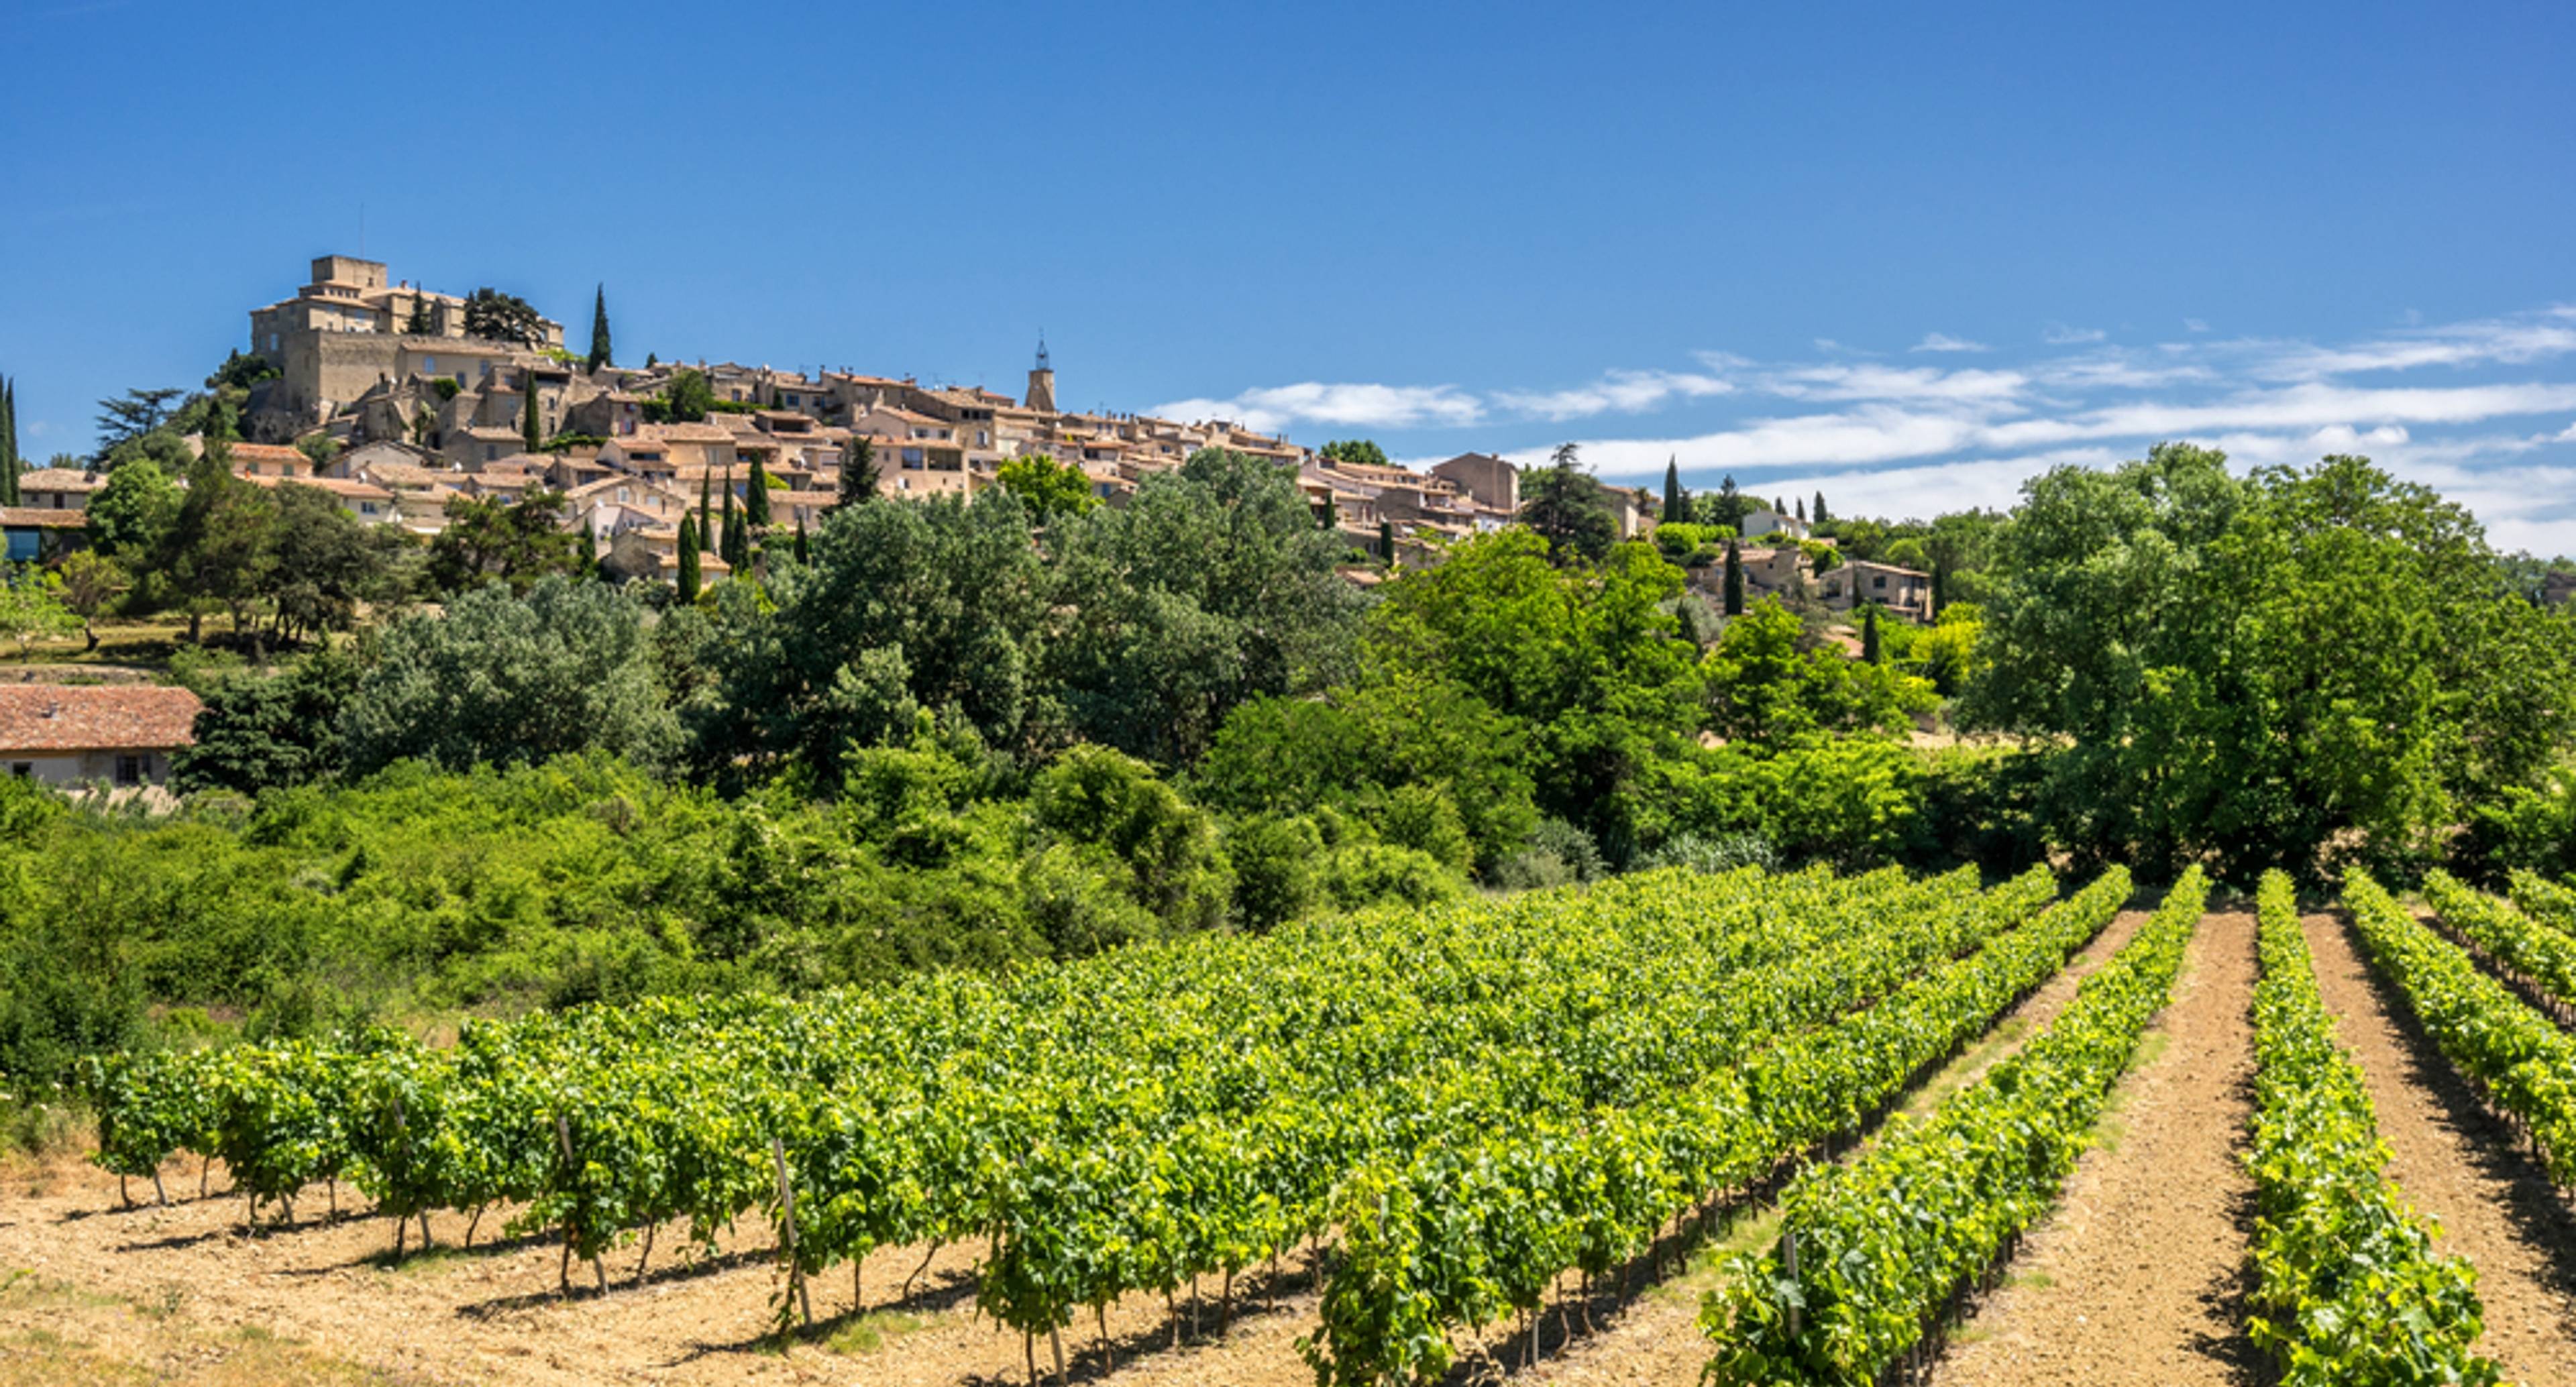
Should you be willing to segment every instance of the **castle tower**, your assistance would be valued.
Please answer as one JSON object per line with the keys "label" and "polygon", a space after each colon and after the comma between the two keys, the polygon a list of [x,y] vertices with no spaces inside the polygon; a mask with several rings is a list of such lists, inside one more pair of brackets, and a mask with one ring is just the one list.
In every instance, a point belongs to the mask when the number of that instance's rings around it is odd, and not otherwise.
{"label": "castle tower", "polygon": [[1029,410],[1052,413],[1057,409],[1053,373],[1048,352],[1041,333],[1033,368],[1029,372],[1025,404]]}

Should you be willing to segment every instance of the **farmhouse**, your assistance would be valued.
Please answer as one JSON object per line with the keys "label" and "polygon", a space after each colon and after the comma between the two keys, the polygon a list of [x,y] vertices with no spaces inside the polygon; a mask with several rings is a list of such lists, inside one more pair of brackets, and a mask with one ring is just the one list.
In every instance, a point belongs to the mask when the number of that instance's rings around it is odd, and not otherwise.
{"label": "farmhouse", "polygon": [[171,752],[193,743],[192,723],[203,705],[185,688],[133,686],[0,685],[0,765],[10,774],[59,786],[99,781],[119,788],[166,784]]}

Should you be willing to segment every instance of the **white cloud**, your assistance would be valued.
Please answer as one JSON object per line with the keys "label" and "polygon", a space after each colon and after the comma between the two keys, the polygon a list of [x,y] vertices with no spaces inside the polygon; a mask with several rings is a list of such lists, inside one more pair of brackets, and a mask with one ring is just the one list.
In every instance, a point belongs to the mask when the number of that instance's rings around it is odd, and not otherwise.
{"label": "white cloud", "polygon": [[1557,421],[1609,413],[1636,413],[1654,409],[1676,399],[1698,399],[1733,393],[1738,387],[1722,377],[1701,373],[1621,370],[1609,372],[1593,385],[1549,392],[1496,392],[1491,398],[1496,405],[1535,418]]}
{"label": "white cloud", "polygon": [[2097,343],[2106,339],[2107,333],[2101,329],[2079,328],[2052,321],[2043,330],[2042,339],[2046,344],[2059,346]]}
{"label": "white cloud", "polygon": [[2182,320],[2184,328],[2188,332],[2196,334],[2206,333],[2210,330],[2209,325],[2205,320],[2195,317],[2187,317]]}
{"label": "white cloud", "polygon": [[1191,398],[1158,405],[1149,412],[1162,417],[1188,420],[1227,419],[1259,431],[1276,431],[1300,423],[1345,427],[1396,428],[1474,424],[1484,417],[1484,406],[1476,397],[1449,385],[1399,386],[1381,384],[1306,382],[1248,390],[1227,399]]}
{"label": "white cloud", "polygon": [[1817,366],[1769,373],[1760,378],[1761,389],[1789,398],[1835,401],[1935,401],[1984,406],[2005,405],[2021,394],[2030,382],[2019,372],[1987,370],[1944,371],[1933,367],[1901,368],[1870,363]]}
{"label": "white cloud", "polygon": [[1928,334],[1910,350],[1914,352],[1986,352],[1992,349],[1985,344],[1937,332]]}

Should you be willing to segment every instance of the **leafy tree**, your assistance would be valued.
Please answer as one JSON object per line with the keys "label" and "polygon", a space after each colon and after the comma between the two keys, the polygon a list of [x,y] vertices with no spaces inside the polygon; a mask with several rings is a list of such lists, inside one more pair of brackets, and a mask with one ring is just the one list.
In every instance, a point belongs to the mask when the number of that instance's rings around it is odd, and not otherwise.
{"label": "leafy tree", "polygon": [[315,487],[287,481],[271,493],[276,513],[272,538],[274,557],[269,573],[273,636],[284,642],[353,627],[361,604],[396,602],[404,596],[404,563],[413,542],[396,527],[366,524],[345,510],[334,495]]}
{"label": "leafy tree", "polygon": [[499,497],[450,497],[445,506],[446,525],[430,543],[428,570],[429,582],[440,591],[454,594],[496,579],[521,592],[548,576],[575,574],[582,561],[579,535],[564,528],[564,494],[532,489],[514,504]]}
{"label": "leafy tree", "polygon": [[316,475],[321,475],[342,450],[340,441],[326,433],[316,432],[297,438],[295,445],[306,457]]}
{"label": "leafy tree", "polygon": [[99,401],[99,413],[95,421],[98,438],[97,457],[103,462],[121,446],[161,429],[170,417],[172,403],[187,393],[178,388],[130,389],[123,396]]}
{"label": "leafy tree", "polygon": [[2025,505],[1999,533],[1978,669],[1961,701],[1967,724],[2067,740],[2040,791],[2040,812],[2064,844],[2087,857],[2134,861],[2161,873],[2204,858],[2238,881],[2274,865],[2313,876],[2333,857],[2422,862],[2470,806],[2534,780],[2576,727],[2576,677],[2558,619],[2500,595],[2482,532],[2462,509],[2353,457],[2331,457],[2309,470],[2263,469],[2240,481],[2214,451],[2170,443],[2112,472],[2062,468],[2028,484]]}
{"label": "leafy tree", "polygon": [[180,510],[183,495],[158,465],[145,458],[115,469],[93,496],[85,513],[96,548],[136,570],[157,563],[166,537]]}
{"label": "leafy tree", "polygon": [[1339,543],[1313,527],[1293,473],[1265,460],[1213,448],[1196,453],[1177,471],[1147,478],[1125,507],[1095,509],[1057,531],[1056,607],[1063,614],[1047,650],[1046,671],[1079,734],[1167,767],[1195,762],[1231,711],[1251,698],[1320,688],[1345,670],[1363,599],[1338,573]]}
{"label": "leafy tree", "polygon": [[1691,499],[1681,483],[1677,468],[1677,458],[1668,458],[1660,519],[1665,524],[1687,524],[1692,518]]}
{"label": "leafy tree", "polygon": [[1301,816],[1263,815],[1233,823],[1224,834],[1223,845],[1235,875],[1234,905],[1236,922],[1249,930],[1266,930],[1306,913],[1318,896],[1316,863],[1325,855],[1325,845],[1313,822]]}
{"label": "leafy tree", "polygon": [[1319,451],[1319,456],[1337,462],[1360,466],[1385,467],[1390,465],[1388,457],[1379,445],[1369,439],[1329,441]]}
{"label": "leafy tree", "polygon": [[587,369],[594,372],[607,365],[614,364],[609,319],[605,307],[603,282],[595,291],[594,319],[589,353],[586,361]]}
{"label": "leafy tree", "polygon": [[1090,480],[1078,465],[1057,460],[1045,454],[1031,454],[1002,461],[996,476],[1001,485],[1018,497],[1039,524],[1047,524],[1059,517],[1078,514],[1096,505]]}
{"label": "leafy tree", "polygon": [[852,440],[851,451],[839,472],[837,504],[843,506],[874,499],[878,496],[879,473],[874,457],[873,442],[865,437],[857,437]]}
{"label": "leafy tree", "polygon": [[1744,615],[1746,600],[1745,580],[1739,541],[1729,539],[1725,553],[1722,599],[1724,616],[1732,617]]}
{"label": "leafy tree", "polygon": [[64,557],[58,566],[59,592],[64,605],[77,616],[89,651],[98,649],[95,619],[133,584],[128,574],[113,560],[94,547],[78,550]]}
{"label": "leafy tree", "polygon": [[679,525],[676,545],[677,553],[676,588],[679,601],[684,605],[695,604],[702,587],[701,550],[695,518],[684,513]]}
{"label": "leafy tree", "polygon": [[384,633],[376,662],[360,677],[340,721],[348,766],[361,775],[407,757],[453,769],[531,763],[567,753],[598,751],[651,764],[668,756],[678,744],[678,726],[657,682],[641,603],[616,588],[549,575],[520,596],[497,584],[465,592],[438,615],[405,616]]}
{"label": "leafy tree", "polygon": [[192,643],[202,639],[202,618],[209,610],[229,610],[236,635],[245,631],[251,602],[262,593],[275,559],[272,532],[276,508],[262,489],[231,472],[229,447],[220,435],[209,435],[205,454],[189,469],[187,492],[165,537],[161,566],[186,602]]}
{"label": "leafy tree", "polygon": [[82,631],[84,623],[64,602],[58,577],[31,564],[13,567],[0,566],[0,629],[19,644],[22,660],[30,654],[33,643]]}
{"label": "leafy tree", "polygon": [[668,390],[668,411],[673,422],[702,422],[712,410],[715,400],[712,388],[702,373],[694,369],[682,368],[673,375]]}
{"label": "leafy tree", "polygon": [[[1029,817],[1039,836],[1108,851],[1125,869],[1125,887],[1135,902],[1159,920],[1184,928],[1207,928],[1222,923],[1232,891],[1231,875],[1218,844],[1213,816],[1189,803],[1144,764],[1105,747],[1082,745],[1069,750],[1031,783]],[[1115,940],[1086,941],[1093,947]]]}
{"label": "leafy tree", "polygon": [[172,787],[182,795],[216,789],[248,795],[308,783],[335,773],[343,763],[338,724],[344,707],[356,690],[362,666],[358,660],[325,647],[275,675],[235,677],[209,692],[193,726],[194,743],[172,754]]}
{"label": "leafy tree", "polygon": [[464,331],[470,337],[537,348],[543,347],[547,341],[541,317],[524,299],[483,286],[467,298],[464,310]]}
{"label": "leafy tree", "polygon": [[835,766],[849,744],[867,745],[890,723],[883,709],[895,697],[936,714],[951,708],[989,744],[1015,751],[1049,739],[1060,717],[1035,683],[1050,598],[1039,554],[1030,543],[1027,513],[1009,493],[995,487],[971,498],[931,497],[917,504],[850,506],[833,511],[812,537],[810,562],[771,575],[768,606],[727,612],[732,635],[711,656],[721,694],[692,709],[697,756],[706,768],[728,778],[789,758],[811,766]]}
{"label": "leafy tree", "polygon": [[1549,468],[1525,479],[1520,521],[1547,542],[1550,555],[1559,565],[1581,560],[1599,561],[1617,539],[1617,522],[1605,492],[1597,479],[1579,469],[1576,444],[1567,443],[1556,449]]}
{"label": "leafy tree", "polygon": [[1885,664],[1849,660],[1837,649],[1812,643],[1800,618],[1775,599],[1766,599],[1727,625],[1707,663],[1711,729],[1727,739],[1775,744],[1805,734],[1903,730],[1911,713],[1929,710],[1935,701],[1930,684]]}

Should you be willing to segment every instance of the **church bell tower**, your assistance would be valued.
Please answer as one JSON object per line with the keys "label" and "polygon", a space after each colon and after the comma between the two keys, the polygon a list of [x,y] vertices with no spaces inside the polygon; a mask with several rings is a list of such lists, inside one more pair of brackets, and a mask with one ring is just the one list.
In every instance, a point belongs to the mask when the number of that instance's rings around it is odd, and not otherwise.
{"label": "church bell tower", "polygon": [[1048,352],[1041,333],[1033,367],[1029,372],[1025,404],[1029,410],[1051,413],[1057,410],[1054,377]]}

